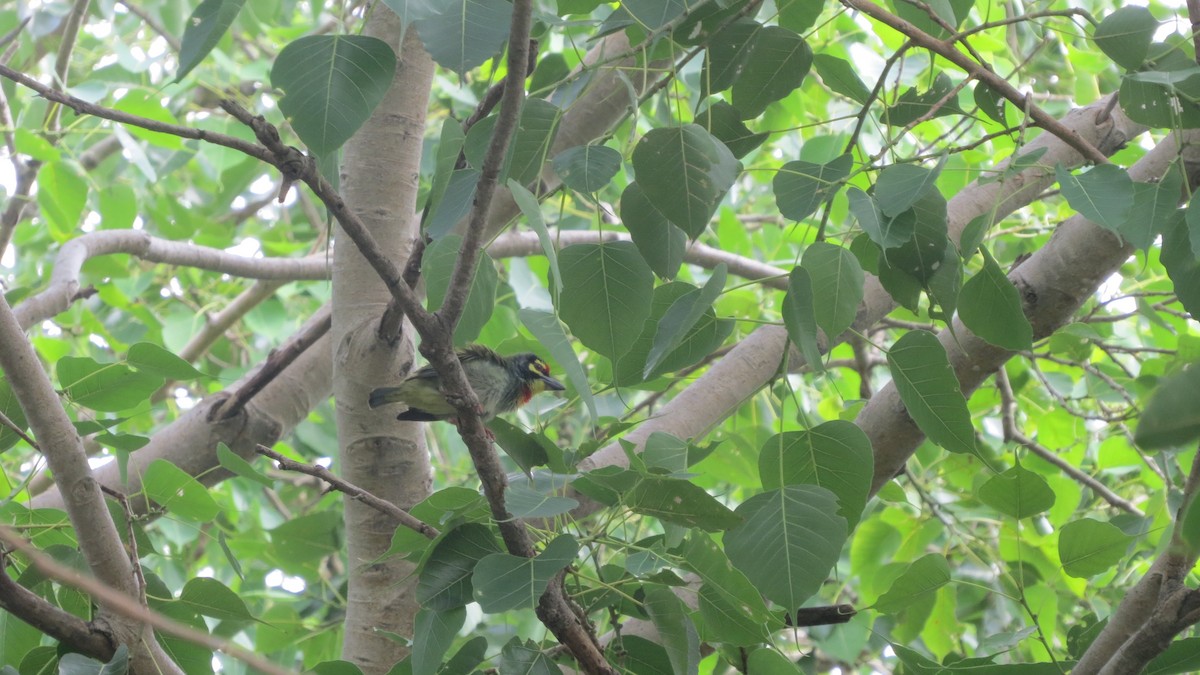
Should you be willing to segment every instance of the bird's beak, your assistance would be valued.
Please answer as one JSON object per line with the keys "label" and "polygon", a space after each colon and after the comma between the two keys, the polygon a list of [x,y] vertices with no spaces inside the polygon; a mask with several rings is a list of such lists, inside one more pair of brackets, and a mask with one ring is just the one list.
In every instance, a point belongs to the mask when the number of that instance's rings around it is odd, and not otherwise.
{"label": "bird's beak", "polygon": [[565,390],[565,386],[560,382],[554,378],[547,375],[539,375],[539,379],[544,383],[544,389],[552,391],[561,391]]}

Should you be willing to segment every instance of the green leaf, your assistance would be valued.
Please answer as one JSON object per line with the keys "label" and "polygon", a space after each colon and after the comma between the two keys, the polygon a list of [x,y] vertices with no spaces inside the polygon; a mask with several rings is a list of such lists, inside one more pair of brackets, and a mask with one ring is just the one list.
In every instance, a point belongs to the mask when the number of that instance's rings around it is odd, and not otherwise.
{"label": "green leaf", "polygon": [[554,362],[562,368],[573,388],[587,407],[594,423],[598,419],[598,415],[595,402],[587,375],[574,352],[562,324],[554,314],[526,308],[518,311],[519,319],[548,351]]}
{"label": "green leaf", "polygon": [[1132,180],[1124,169],[1111,164],[1096,166],[1085,173],[1077,175],[1070,172],[1061,165],[1056,165],[1056,175],[1064,196],[1072,208],[1090,220],[1116,234],[1128,218],[1134,202],[1134,189]]}
{"label": "green leaf", "polygon": [[665,522],[691,527],[698,527],[710,532],[729,529],[741,523],[741,518],[702,488],[686,480],[645,476],[625,497],[627,506],[634,512],[655,517]]}
{"label": "green leaf", "polygon": [[912,220],[912,237],[892,251],[885,252],[880,263],[881,278],[887,268],[901,272],[914,280],[923,288],[929,288],[939,272],[944,272],[949,244],[947,210],[947,202],[940,192],[933,190],[928,192],[908,210],[898,215],[897,219]]}
{"label": "green leaf", "polygon": [[728,602],[736,606],[742,618],[760,625],[771,619],[766,605],[757,589],[742,572],[734,567],[725,553],[713,540],[711,536],[698,531],[692,531],[684,544],[682,559],[684,566],[696,573],[703,581],[710,594],[718,594]]}
{"label": "green leaf", "polygon": [[887,167],[881,172],[875,185],[874,196],[883,215],[889,218],[893,218],[910,209],[931,190],[935,189],[936,181],[941,169],[941,163],[933,170],[910,164],[896,164]]}
{"label": "green leaf", "polygon": [[[126,645],[121,645],[116,648],[113,656],[106,664],[80,654],[74,653],[64,653],[58,663],[58,675],[126,675],[129,670],[129,662],[128,649]],[[16,675],[17,670],[12,670],[12,675]],[[27,664],[22,663],[22,668]],[[11,669],[11,665],[5,667]]]}
{"label": "green leaf", "polygon": [[553,160],[554,170],[569,188],[582,192],[593,193],[608,185],[621,167],[621,154],[615,150],[602,145],[584,145],[567,149],[555,156]]}
{"label": "green leaf", "polygon": [[1187,225],[1181,212],[1174,216],[1163,235],[1160,258],[1173,285],[1173,290],[1186,310],[1194,316],[1200,316],[1200,262],[1194,254]]}
{"label": "green leaf", "polygon": [[758,37],[763,28],[761,24],[751,19],[742,18],[725,27],[713,36],[707,44],[700,82],[702,92],[713,94],[726,90],[733,85],[745,68]]}
{"label": "green leaf", "polygon": [[769,137],[769,133],[754,133],[744,124],[737,109],[723,101],[717,100],[694,118],[695,124],[703,127],[726,146],[736,159],[740,159],[756,149]]}
{"label": "green leaf", "polygon": [[892,584],[888,591],[875,602],[874,609],[885,614],[895,614],[901,612],[911,604],[934,592],[951,581],[949,566],[945,558],[938,554],[928,554],[913,562]]}
{"label": "green leaf", "polygon": [[557,249],[543,220],[539,204],[535,196],[524,187],[510,179],[507,184],[514,200],[525,216],[528,224],[537,234],[543,252],[550,266],[550,279],[553,286],[552,290],[554,298],[558,296],[562,289],[562,278],[558,263]]}
{"label": "green leaf", "polygon": [[219,463],[222,467],[237,475],[257,482],[265,487],[273,488],[275,484],[272,480],[261,473],[242,457],[234,452],[223,442],[217,442],[217,455]]}
{"label": "green leaf", "polygon": [[915,232],[916,218],[912,211],[906,211],[893,218],[885,217],[875,199],[856,187],[851,187],[847,191],[850,209],[863,230],[871,240],[884,249],[895,248],[910,240]]}
{"label": "green leaf", "polygon": [[[435,213],[441,205],[445,194],[455,171],[455,166],[465,140],[461,125],[458,121],[448,117],[442,124],[436,152],[434,173],[430,186],[430,191],[426,201],[426,220]],[[476,180],[472,182],[472,191],[477,179],[476,173]]]}
{"label": "green leaf", "polygon": [[47,221],[57,238],[65,238],[74,235],[85,206],[89,189],[87,182],[66,162],[56,161],[43,165],[37,175],[37,202],[42,215]]}
{"label": "green leaf", "polygon": [[870,91],[858,76],[853,66],[845,60],[825,53],[818,53],[813,58],[814,66],[818,75],[822,81],[830,90],[847,97],[861,105],[866,105],[870,97]]}
{"label": "green leaf", "polygon": [[1197,551],[1200,551],[1200,508],[1197,508],[1197,500],[1193,497],[1181,519],[1181,523],[1180,534],[1183,541],[1189,549],[1189,553],[1193,554]]}
{"label": "green leaf", "polygon": [[776,4],[779,11],[778,21],[780,25],[800,33],[805,32],[815,24],[820,15],[826,0],[779,0]]}
{"label": "green leaf", "polygon": [[839,505],[838,513],[845,518],[851,530],[856,526],[867,501],[873,476],[873,452],[869,439],[859,427],[848,421],[832,420],[805,431],[787,432],[773,436],[762,446],[758,462],[760,476],[764,489],[775,489],[789,485],[815,485],[827,489],[837,497]]}
{"label": "green leaf", "polygon": [[1133,539],[1111,523],[1101,522],[1088,517],[1066,524],[1059,532],[1059,556],[1067,575],[1077,578],[1087,578],[1104,572],[1120,561],[1124,559],[1129,545]]}
{"label": "green leaf", "polygon": [[299,563],[316,561],[329,554],[340,549],[344,544],[341,532],[344,525],[341,515],[335,511],[323,511],[293,518],[270,530],[270,539],[279,562]]}
{"label": "green leaf", "polygon": [[970,330],[991,344],[1013,351],[1027,350],[1032,347],[1033,328],[1024,314],[1020,293],[1004,273],[985,247],[980,247],[984,260],[983,268],[963,285],[958,296],[959,317]]}
{"label": "green leaf", "polygon": [[488,646],[487,638],[478,634],[466,642],[446,664],[442,672],[448,673],[474,673],[477,666],[483,662],[486,657]]}
{"label": "green leaf", "polygon": [[[764,621],[752,618],[745,602],[739,597],[730,595],[707,583],[701,586],[698,596],[700,615],[703,621],[703,637],[706,642],[718,642],[741,646],[757,645],[770,640],[770,634]],[[752,588],[752,597],[758,599],[758,592]]]}
{"label": "green leaf", "polygon": [[357,35],[312,35],[290,42],[276,57],[270,76],[272,86],[285,92],[279,103],[281,111],[289,118],[296,133],[314,155],[322,156],[337,150],[360,128],[381,101],[391,85],[396,66],[395,54],[386,42],[372,37]]}
{"label": "green leaf", "polygon": [[968,409],[957,379],[950,365],[944,348],[933,334],[922,330],[913,330],[900,337],[888,352],[887,358],[897,390],[914,422],[931,441],[952,452],[963,453],[975,453],[974,431]]}
{"label": "green leaf", "polygon": [[729,558],[766,597],[789,610],[797,609],[818,590],[837,561],[847,535],[847,524],[844,518],[836,514],[838,507],[836,495],[826,489],[810,485],[793,485],[755,495],[740,505],[735,512],[745,521],[725,534],[724,542]]}
{"label": "green leaf", "polygon": [[463,76],[500,52],[509,35],[511,24],[512,4],[503,0],[447,0],[441,4],[441,13],[422,18],[414,23],[427,52],[438,64]]}
{"label": "green leaf", "polygon": [[831,338],[838,336],[852,325],[864,293],[864,273],[855,256],[845,248],[824,242],[814,242],[808,246],[803,255],[801,266],[809,272],[814,300],[814,314],[817,325]]}
{"label": "green leaf", "polygon": [[667,219],[648,199],[638,183],[632,181],[621,194],[620,211],[623,222],[640,254],[656,275],[664,279],[673,279],[682,263],[687,246],[687,234]]}
{"label": "green leaf", "polygon": [[177,75],[173,82],[178,83],[200,63],[217,44],[236,18],[246,0],[204,0],[194,10],[185,25],[179,53]]}
{"label": "green leaf", "polygon": [[131,346],[126,357],[126,363],[141,372],[175,380],[190,380],[204,376],[186,361],[160,346],[146,342],[140,342]]}
{"label": "green leaf", "polygon": [[[522,642],[518,637],[513,637],[502,649],[499,661],[499,672],[526,675],[562,675],[561,669],[545,652],[541,650],[531,641]],[[453,671],[448,669],[442,672],[470,672],[465,670],[461,671]]]}
{"label": "green leaf", "polygon": [[476,169],[468,168],[453,171],[450,175],[442,198],[424,222],[425,232],[436,241],[448,235],[459,222],[469,213],[481,173]]}
{"label": "green leaf", "polygon": [[488,528],[480,524],[468,523],[459,526],[446,533],[435,543],[426,560],[418,578],[416,596],[422,607],[436,611],[446,611],[463,607],[473,600],[472,574],[479,561],[490,555],[499,553],[500,549]]}
{"label": "green leaf", "polygon": [[1096,28],[1093,35],[1096,45],[1115,62],[1124,68],[1131,70],[1139,68],[1146,59],[1154,34],[1160,24],[1145,7],[1125,6],[1117,9],[1104,18]]}
{"label": "green leaf", "polygon": [[1039,475],[1020,466],[1014,467],[988,479],[978,490],[978,496],[981,501],[1005,515],[1019,520],[1039,514],[1049,509],[1054,505],[1056,498],[1055,494],[1045,479]]}
{"label": "green leaf", "polygon": [[1144,675],[1176,675],[1195,672],[1200,669],[1200,638],[1194,638],[1175,639],[1166,650],[1152,660],[1143,671]]}
{"label": "green leaf", "polygon": [[1193,365],[1180,372],[1162,380],[1154,391],[1140,416],[1134,439],[1139,446],[1145,449],[1158,449],[1181,446],[1200,436],[1200,409],[1195,404],[1195,397],[1200,388],[1200,366]]}
{"label": "green leaf", "polygon": [[679,17],[687,10],[690,3],[686,0],[625,0],[622,5],[640,26],[644,27],[648,31],[655,31]]}
{"label": "green leaf", "polygon": [[191,579],[185,584],[178,601],[202,615],[225,621],[250,621],[254,619],[240,596],[216,579],[202,577]]}
{"label": "green leaf", "polygon": [[741,170],[741,164],[723,144],[698,125],[691,124],[680,127],[653,129],[644,136],[634,149],[632,160],[638,182],[648,200],[669,220],[684,230],[693,239],[703,233],[712,215]]}
{"label": "green leaf", "polygon": [[212,521],[220,512],[220,508],[209,494],[206,488],[192,477],[165,459],[155,459],[147,468],[142,478],[143,490],[146,496],[175,516],[202,523]]}
{"label": "green leaf", "polygon": [[[454,334],[454,345],[460,346],[475,340],[491,317],[495,306],[495,296],[499,281],[494,262],[486,253],[480,253],[475,274],[462,315]],[[457,235],[449,235],[431,243],[425,251],[422,262],[422,275],[426,283],[427,305],[430,311],[437,311],[443,303],[463,240]]]}
{"label": "green leaf", "polygon": [[813,62],[813,52],[807,42],[796,32],[779,26],[768,26],[759,33],[744,67],[732,87],[733,103],[744,119],[755,118],[762,114],[770,103],[782,99],[801,85]]}
{"label": "green leaf", "polygon": [[[636,342],[617,359],[613,375],[615,383],[621,386],[633,386],[645,380],[643,366],[651,348],[659,323],[667,311],[678,298],[697,289],[693,286],[683,282],[671,282],[654,288],[651,311]],[[651,377],[678,370],[693,364],[708,355],[728,337],[732,329],[732,321],[715,318],[715,314],[709,309],[675,351],[668,355],[658,367],[651,373]]]}
{"label": "green leaf", "polygon": [[990,86],[982,82],[977,82],[973,92],[975,102],[982,112],[994,121],[1002,125],[1008,126],[1005,103],[1006,99]]}
{"label": "green leaf", "polygon": [[797,345],[809,366],[819,371],[823,371],[822,355],[817,341],[818,333],[814,307],[815,303],[811,277],[808,271],[800,266],[795,266],[789,275],[788,290],[784,298],[781,314],[790,339]]}
{"label": "green leaf", "polygon": [[452,644],[457,634],[465,624],[466,616],[465,606],[447,610],[434,610],[423,606],[416,614],[413,631],[412,654],[412,675],[435,675],[442,664],[442,660]]}
{"label": "green leaf", "polygon": [[799,160],[786,163],[776,175],[773,181],[773,190],[780,213],[786,218],[799,221],[814,213],[835,194],[849,174],[853,161],[851,155],[842,155],[824,164],[816,164]]}
{"label": "green leaf", "polygon": [[713,304],[724,288],[726,277],[726,265],[720,262],[713,270],[708,281],[702,289],[687,293],[675,300],[659,322],[650,352],[643,370],[643,377],[648,378],[658,365],[670,354],[674,352],[705,314],[711,311]]}
{"label": "green leaf", "polygon": [[538,600],[545,591],[551,579],[574,560],[580,546],[574,537],[565,533],[551,541],[542,553],[533,558],[524,558],[502,553],[497,553],[484,557],[475,565],[471,580],[474,590],[473,596],[485,613],[497,613],[519,608],[531,608],[537,605]]}
{"label": "green leaf", "polygon": [[658,631],[662,646],[666,651],[674,672],[678,675],[697,675],[699,666],[700,656],[698,635],[687,610],[680,599],[668,588],[660,585],[646,585],[644,607],[651,621]]}
{"label": "green leaf", "polygon": [[[14,425],[23,431],[28,428],[27,420],[21,407],[6,378],[0,375],[0,413],[4,414]],[[6,425],[0,425],[0,454],[17,444],[22,439]]]}
{"label": "green leaf", "polygon": [[579,506],[579,502],[571,498],[550,495],[540,491],[528,485],[518,484],[510,485],[506,491],[506,507],[513,518],[519,519],[536,518],[549,518],[564,514]]}
{"label": "green leaf", "polygon": [[[1119,229],[1119,234],[1134,247],[1144,251],[1149,249],[1158,235],[1166,230],[1179,206],[1183,178],[1181,172],[1173,165],[1157,183],[1134,183],[1134,202],[1127,219]],[[1193,227],[1191,220],[1194,217],[1200,224],[1200,213],[1193,217],[1188,209],[1189,227]]]}
{"label": "green leaf", "polygon": [[[898,98],[896,103],[885,112],[884,119],[889,126],[904,127],[921,119],[931,119],[948,115],[965,114],[958,105],[956,97],[951,96],[955,86],[954,82],[945,74],[939,72],[930,87],[925,92],[920,92],[914,87],[907,90]],[[942,103],[948,96],[951,98]]]}
{"label": "green leaf", "polygon": [[747,660],[747,672],[754,673],[758,675],[802,675],[803,671],[791,660],[778,651],[765,647],[761,647],[751,652]]}
{"label": "green leaf", "polygon": [[560,252],[560,266],[563,274],[564,288],[559,300],[559,315],[584,345],[614,360],[636,341],[645,320],[650,315],[653,274],[632,243],[618,242],[597,244],[579,244],[567,247]]}
{"label": "green leaf", "polygon": [[[543,99],[529,97],[523,105],[518,128],[509,147],[505,169],[501,176],[502,181],[510,178],[521,184],[529,184],[537,179],[549,157],[550,150],[554,142],[563,113],[559,107]],[[602,156],[607,148],[596,149]]]}

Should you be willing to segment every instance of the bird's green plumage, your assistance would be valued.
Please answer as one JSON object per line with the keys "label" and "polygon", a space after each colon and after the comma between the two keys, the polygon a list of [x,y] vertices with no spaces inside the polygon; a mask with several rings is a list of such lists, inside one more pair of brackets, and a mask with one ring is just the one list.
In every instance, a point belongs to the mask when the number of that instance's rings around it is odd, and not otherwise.
{"label": "bird's green plumage", "polygon": [[[564,389],[563,385],[548,375],[548,365],[534,354],[527,353],[504,357],[485,347],[471,344],[457,353],[467,378],[479,399],[485,420],[500,414],[514,410],[540,391]],[[411,375],[397,387],[385,387],[376,389],[370,393],[369,405],[373,408],[390,403],[402,403],[408,408],[396,418],[406,421],[431,421],[452,419],[458,412],[447,402],[442,392],[440,377],[431,366],[425,366]]]}

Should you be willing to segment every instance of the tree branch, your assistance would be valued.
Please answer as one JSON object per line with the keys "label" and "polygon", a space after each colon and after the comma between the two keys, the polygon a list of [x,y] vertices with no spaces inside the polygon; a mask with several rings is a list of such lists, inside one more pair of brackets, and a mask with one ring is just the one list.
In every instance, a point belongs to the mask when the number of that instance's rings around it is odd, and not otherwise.
{"label": "tree branch", "polygon": [[326,482],[331,488],[341,492],[393,518],[406,527],[432,540],[441,535],[437,529],[412,516],[409,512],[392,503],[373,494],[337,476],[324,467],[306,464],[292,460],[262,445],[256,447],[256,453],[276,461],[282,470],[292,471],[312,476]]}
{"label": "tree branch", "polygon": [[116,647],[113,637],[78,617],[57,607],[18,583],[9,576],[6,569],[8,554],[0,550],[0,607],[30,625],[62,643],[70,649],[104,662],[110,660]]}
{"label": "tree branch", "polygon": [[1060,139],[1094,164],[1106,164],[1109,160],[1104,152],[1031,102],[1027,94],[1023,94],[984,64],[975,61],[955,48],[953,44],[935,38],[869,0],[842,0],[843,5],[859,11],[905,35],[915,44],[941,56],[964,70],[972,77],[987,85],[1022,110],[1027,109],[1037,125]]}
{"label": "tree branch", "polygon": [[18,321],[24,329],[67,310],[76,298],[81,286],[79,279],[83,264],[91,258],[118,253],[126,253],[151,262],[190,267],[255,279],[306,280],[329,279],[329,260],[320,255],[294,259],[280,258],[252,258],[231,254],[217,249],[161,239],[137,230],[110,230],[84,234],[65,243],[57,254],[49,286],[41,292],[26,299],[14,310]]}

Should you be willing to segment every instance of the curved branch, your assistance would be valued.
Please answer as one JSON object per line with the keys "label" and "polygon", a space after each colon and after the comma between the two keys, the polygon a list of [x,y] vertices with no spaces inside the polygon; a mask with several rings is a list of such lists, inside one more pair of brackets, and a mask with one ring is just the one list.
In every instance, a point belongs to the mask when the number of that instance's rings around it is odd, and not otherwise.
{"label": "curved branch", "polygon": [[49,287],[21,303],[14,311],[22,327],[26,329],[40,321],[48,319],[69,308],[80,289],[79,275],[83,265],[90,258],[117,253],[125,253],[152,262],[197,268],[245,278],[291,280],[323,280],[329,278],[329,262],[324,254],[301,258],[252,258],[228,253],[217,249],[161,239],[137,230],[111,230],[89,233],[71,240],[64,244],[57,255]]}

